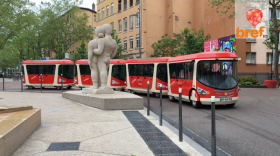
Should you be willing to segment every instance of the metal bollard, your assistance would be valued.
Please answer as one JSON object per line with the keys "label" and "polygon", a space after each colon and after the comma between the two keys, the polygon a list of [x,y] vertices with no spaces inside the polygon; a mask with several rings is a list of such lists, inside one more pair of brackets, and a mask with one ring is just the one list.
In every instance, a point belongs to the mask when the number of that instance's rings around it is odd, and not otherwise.
{"label": "metal bollard", "polygon": [[22,79],[23,77],[22,72],[20,77],[21,81],[21,92],[23,92],[23,83]]}
{"label": "metal bollard", "polygon": [[63,77],[62,79],[63,75],[62,73],[61,76],[61,89],[63,93]]}
{"label": "metal bollard", "polygon": [[41,83],[41,94],[42,92],[42,73],[40,77]]}
{"label": "metal bollard", "polygon": [[3,92],[4,90],[4,71],[3,73]]}
{"label": "metal bollard", "polygon": [[179,141],[182,142],[183,141],[183,137],[182,124],[182,88],[179,88]]}
{"label": "metal bollard", "polygon": [[162,84],[160,84],[160,126],[162,126]]}
{"label": "metal bollard", "polygon": [[149,95],[150,97],[149,90],[149,81],[147,81],[147,87],[148,85],[147,90],[147,116],[151,115],[150,114],[150,102]]}
{"label": "metal bollard", "polygon": [[211,144],[211,156],[216,156],[216,135],[215,120],[215,96],[211,96],[211,128],[212,132],[210,133],[212,133]]}

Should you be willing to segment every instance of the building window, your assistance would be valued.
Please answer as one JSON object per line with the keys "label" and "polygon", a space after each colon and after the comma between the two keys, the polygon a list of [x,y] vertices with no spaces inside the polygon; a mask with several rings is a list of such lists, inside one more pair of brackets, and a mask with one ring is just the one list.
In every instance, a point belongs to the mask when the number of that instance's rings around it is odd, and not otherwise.
{"label": "building window", "polygon": [[114,29],[114,23],[112,21],[111,25],[113,31]]}
{"label": "building window", "polygon": [[104,8],[102,8],[102,20],[105,16],[104,15]]}
{"label": "building window", "polygon": [[[270,64],[273,62],[273,55],[270,51],[270,53],[267,53],[267,63]],[[280,63],[280,53],[279,56],[278,63]]]}
{"label": "building window", "polygon": [[140,23],[139,13],[137,13],[136,22],[136,27],[139,27]]}
{"label": "building window", "polygon": [[119,28],[119,32],[123,31],[122,30],[122,24],[120,19],[118,22]]}
{"label": "building window", "polygon": [[125,38],[124,41],[124,51],[128,50],[127,49],[127,38]]}
{"label": "building window", "polygon": [[139,48],[140,46],[140,38],[138,34],[136,37],[136,48]]}
{"label": "building window", "polygon": [[118,0],[118,12],[121,12],[121,2],[122,4],[121,0]]}
{"label": "building window", "polygon": [[[271,8],[269,11],[269,20],[272,20],[273,16],[273,10]],[[280,10],[278,9],[277,8],[276,13],[277,19],[280,19]]]}
{"label": "building window", "polygon": [[140,0],[136,0],[136,5],[140,4]]}
{"label": "building window", "polygon": [[100,9],[98,12],[98,20],[100,20]]}
{"label": "building window", "polygon": [[121,39],[119,43],[118,42],[118,47],[121,47]]}
{"label": "building window", "polygon": [[130,7],[134,6],[133,5],[133,0],[130,0]]}
{"label": "building window", "polygon": [[124,18],[124,32],[127,32],[127,18]]}
{"label": "building window", "polygon": [[134,30],[133,29],[133,16],[131,14],[130,19],[130,31]]}
{"label": "building window", "polygon": [[109,5],[105,8],[107,8],[106,12],[107,14],[107,18],[109,15]]}
{"label": "building window", "polygon": [[247,52],[246,55],[246,63],[249,64],[256,64],[256,53],[254,52]]}
{"label": "building window", "polygon": [[100,0],[98,0],[98,3],[100,3]]}
{"label": "building window", "polygon": [[127,10],[127,0],[124,0],[124,10]]}
{"label": "building window", "polygon": [[130,50],[133,50],[133,37],[130,37]]}
{"label": "building window", "polygon": [[114,14],[114,3],[112,3],[111,6],[111,14]]}

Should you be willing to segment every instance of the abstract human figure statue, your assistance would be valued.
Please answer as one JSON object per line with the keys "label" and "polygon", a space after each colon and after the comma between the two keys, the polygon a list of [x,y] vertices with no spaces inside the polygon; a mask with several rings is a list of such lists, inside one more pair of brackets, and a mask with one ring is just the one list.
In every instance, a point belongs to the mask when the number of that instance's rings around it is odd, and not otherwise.
{"label": "abstract human figure statue", "polygon": [[112,32],[112,29],[110,24],[105,24],[102,26],[105,30],[105,37],[103,38],[99,38],[98,41],[98,48],[95,48],[93,51],[94,54],[99,55],[97,61],[100,79],[101,85],[99,88],[100,89],[106,89],[107,81],[107,72],[110,62],[111,58],[112,58],[116,55],[117,51],[118,48],[117,43],[111,36]]}
{"label": "abstract human figure statue", "polygon": [[98,47],[98,41],[99,39],[104,37],[105,30],[104,27],[100,26],[98,26],[95,30],[95,32],[94,32],[97,37],[93,40],[90,41],[88,45],[88,57],[89,63],[88,61],[90,68],[91,72],[91,76],[93,84],[92,89],[97,89],[99,86],[98,79],[99,81],[99,75],[97,63],[98,63],[98,55],[94,54],[93,49],[99,48]]}

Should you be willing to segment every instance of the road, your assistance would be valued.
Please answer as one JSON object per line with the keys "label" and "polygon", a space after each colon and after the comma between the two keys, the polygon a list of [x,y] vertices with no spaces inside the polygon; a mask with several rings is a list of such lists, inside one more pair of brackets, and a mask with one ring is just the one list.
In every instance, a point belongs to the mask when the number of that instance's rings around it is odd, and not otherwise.
{"label": "road", "polygon": [[[242,88],[239,96],[239,100],[234,108],[230,108],[223,106],[216,106],[216,124],[217,146],[231,155],[240,156],[273,156],[280,155],[280,112],[279,114],[280,106],[280,89],[267,89],[263,88],[257,89]],[[183,126],[189,129],[210,142],[211,142],[211,106],[204,106],[200,109],[195,109],[188,103],[183,103]],[[173,119],[178,122],[178,102],[171,102],[166,96],[163,100],[163,114]],[[159,110],[159,99],[152,97],[150,99],[150,104],[154,109]],[[146,94],[137,94],[144,98],[144,103],[146,103]]]}
{"label": "road", "polygon": [[[279,114],[280,106],[280,89],[267,89],[263,88],[257,89],[242,88],[239,96],[239,100],[233,108],[229,108],[224,106],[216,106],[216,122],[217,146],[231,155],[242,156],[273,156],[280,155],[280,112]],[[195,109],[188,103],[183,103],[183,126],[189,129],[208,141],[210,144],[211,140],[211,106],[204,106],[200,109]],[[171,102],[167,97],[163,97],[163,114],[178,122],[178,102]],[[20,91],[20,82],[5,81],[5,91]],[[150,101],[151,107],[157,112],[159,109],[159,99],[151,96]],[[61,93],[61,90],[57,90],[54,88],[47,88],[42,90],[45,93]],[[40,92],[40,88],[32,89],[24,88],[23,92]],[[146,94],[137,94],[144,98],[144,105],[146,102]],[[2,91],[3,84],[0,80],[0,91]],[[74,87],[69,90],[77,90],[79,89]]]}

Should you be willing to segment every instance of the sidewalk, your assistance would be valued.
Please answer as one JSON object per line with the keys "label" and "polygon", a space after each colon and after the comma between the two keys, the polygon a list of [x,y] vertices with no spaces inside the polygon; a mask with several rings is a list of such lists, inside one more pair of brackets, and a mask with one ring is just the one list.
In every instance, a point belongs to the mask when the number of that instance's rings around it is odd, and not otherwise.
{"label": "sidewalk", "polygon": [[[31,105],[35,108],[40,108],[42,113],[41,117],[42,117],[41,125],[23,144],[18,150],[13,153],[13,156],[38,155],[51,156],[49,155],[58,156],[68,156],[73,155],[84,156],[101,155],[99,156],[116,155],[124,155],[149,156],[154,154],[124,114],[124,111],[105,111],[82,105],[72,101],[62,98],[61,94],[28,93],[12,92],[0,92],[0,105],[14,106]],[[201,154],[185,142],[179,142],[177,135],[167,128],[163,126],[158,127],[158,120],[151,116],[147,117],[145,111],[141,109],[140,113],[150,121],[174,142],[179,147],[188,155],[197,156],[201,155]],[[63,142],[80,142],[78,150],[69,151],[47,151],[51,143],[60,143]]]}

